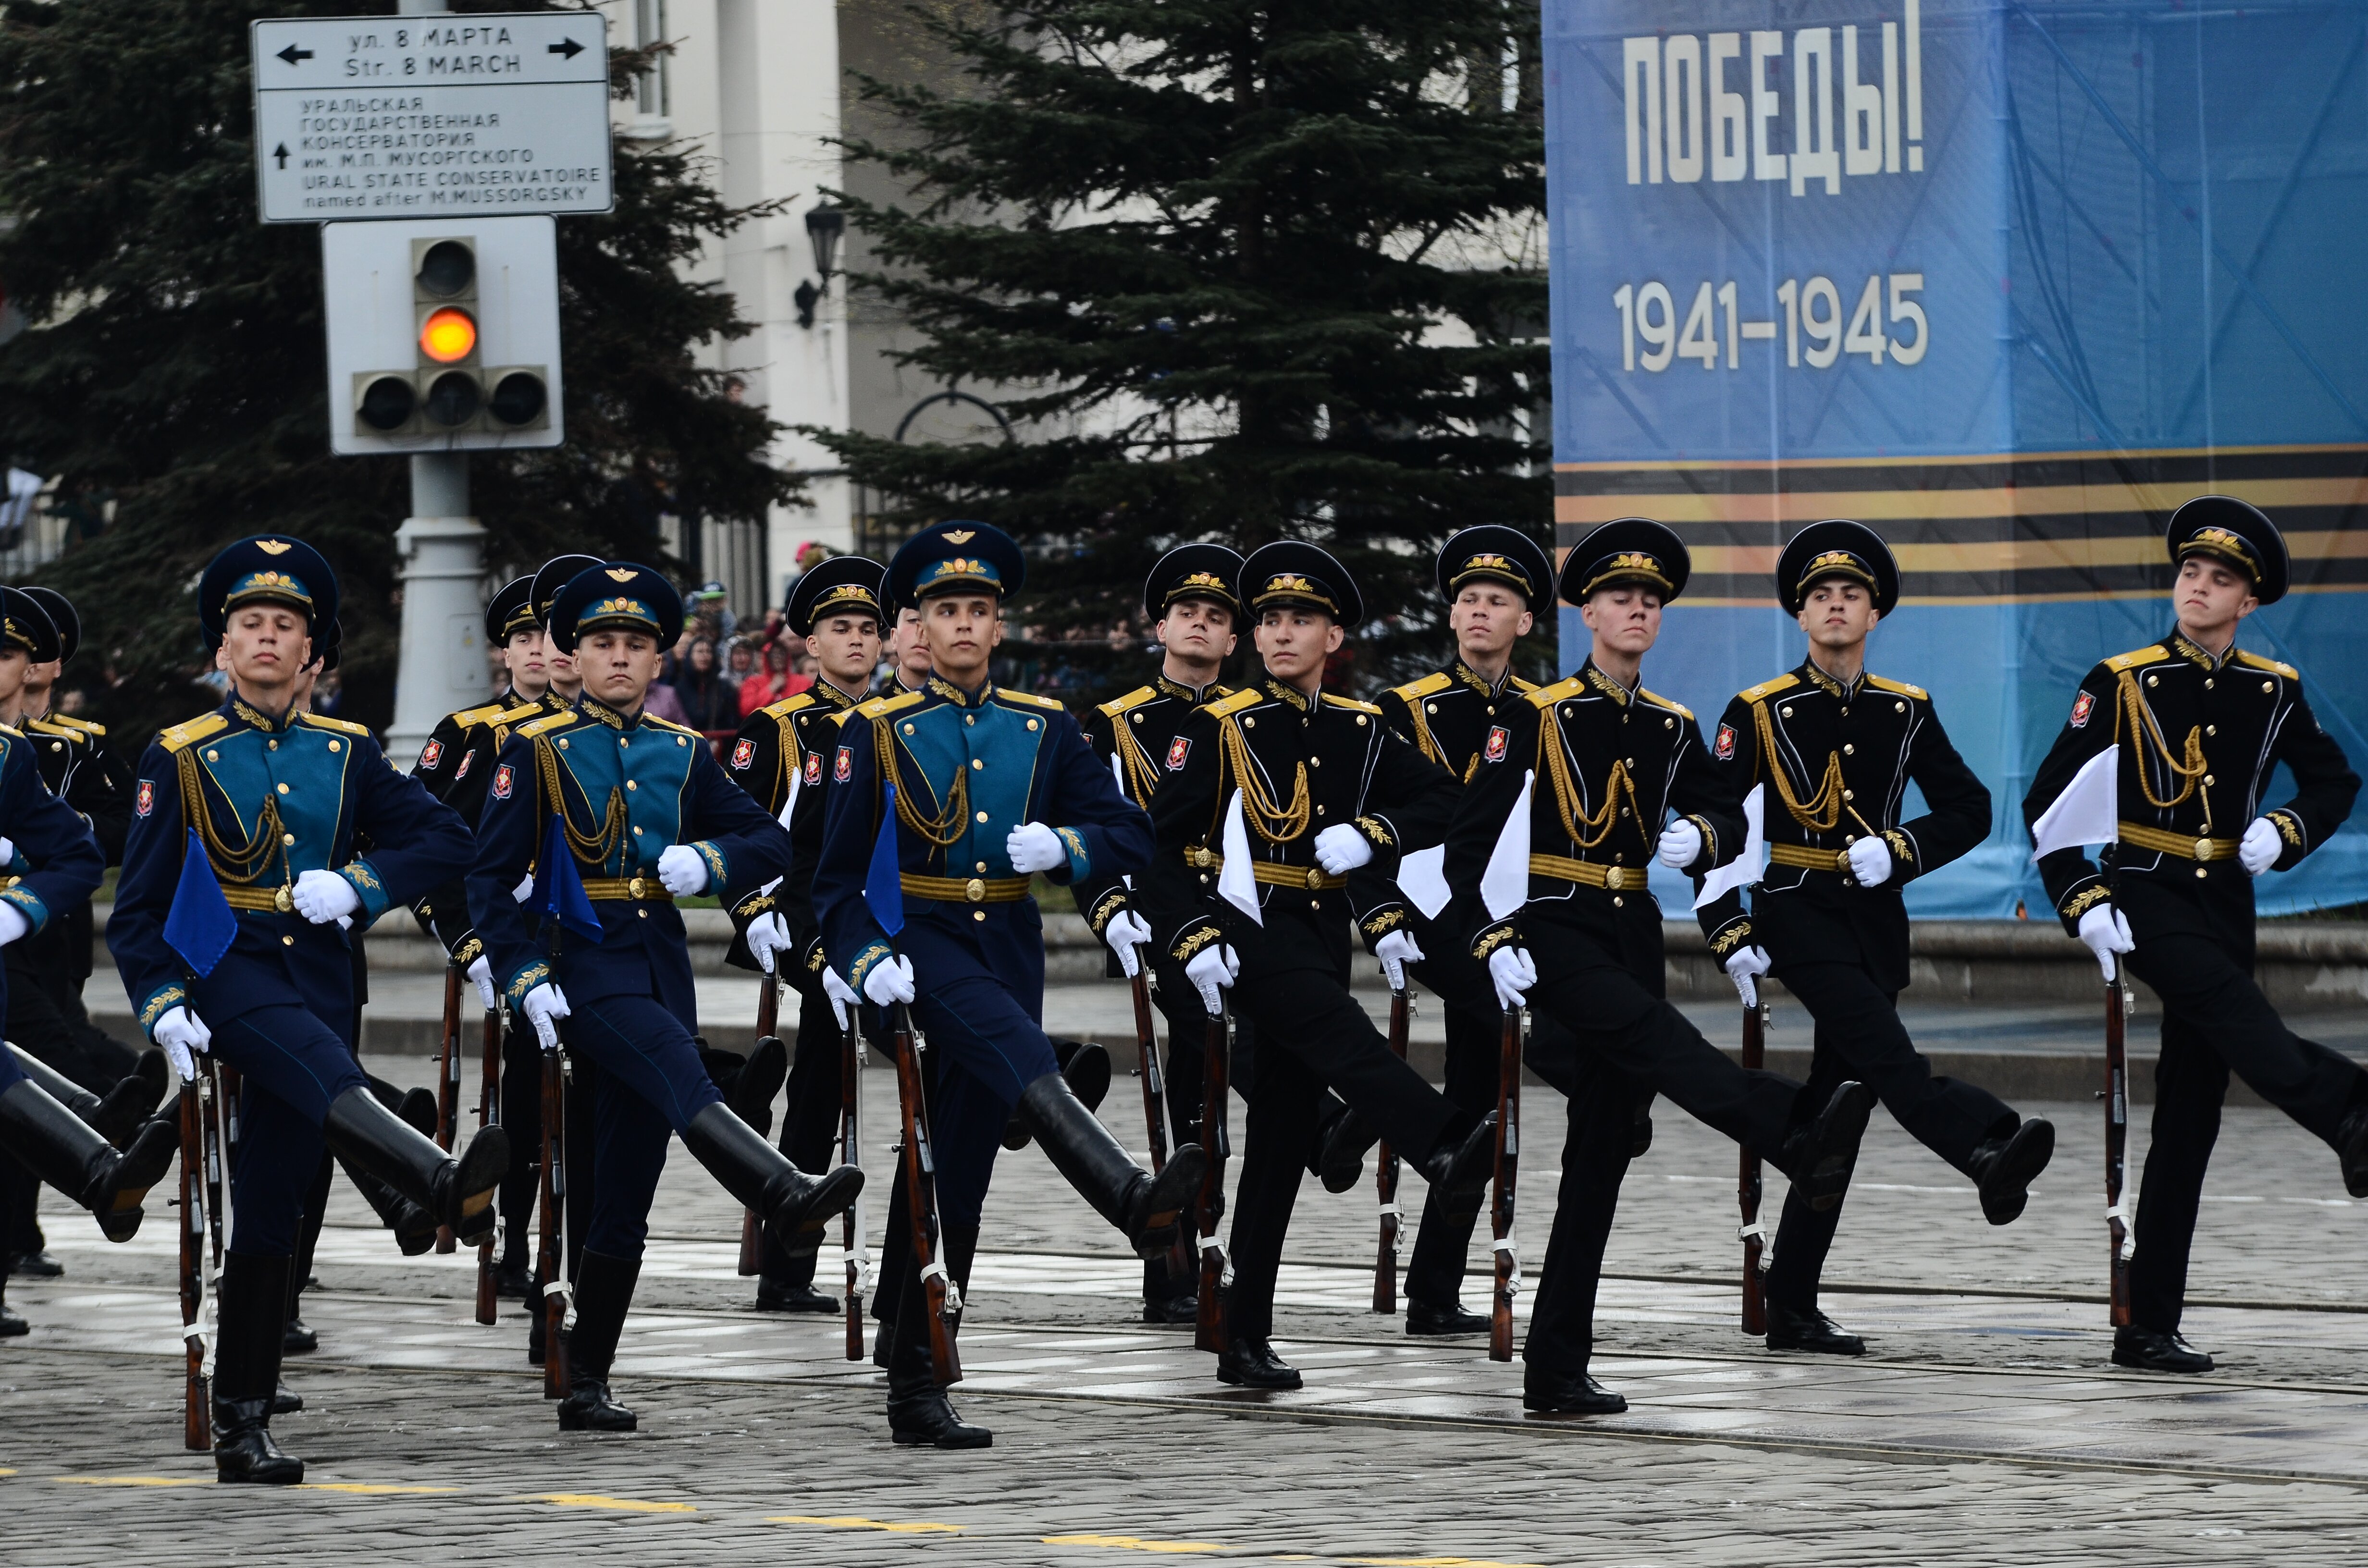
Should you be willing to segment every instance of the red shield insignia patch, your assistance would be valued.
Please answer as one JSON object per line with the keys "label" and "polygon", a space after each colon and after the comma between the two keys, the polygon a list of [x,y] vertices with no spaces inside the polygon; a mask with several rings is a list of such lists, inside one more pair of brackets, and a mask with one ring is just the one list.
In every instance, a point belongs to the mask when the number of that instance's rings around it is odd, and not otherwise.
{"label": "red shield insignia patch", "polygon": [[754,752],[753,740],[744,738],[738,741],[733,751],[730,765],[734,770],[745,770],[753,760]]}
{"label": "red shield insignia patch", "polygon": [[1714,756],[1721,761],[1732,760],[1735,753],[1736,735],[1734,725],[1722,723],[1717,732],[1714,743]]}
{"label": "red shield insignia patch", "polygon": [[141,779],[138,783],[135,800],[135,814],[142,819],[152,816],[154,804],[154,786],[152,780]]}
{"label": "red shield insignia patch", "polygon": [[803,782],[808,788],[819,787],[822,781],[822,759],[819,752],[809,752],[803,765]]}
{"label": "red shield insignia patch", "polygon": [[1178,771],[1185,764],[1191,743],[1189,738],[1180,735],[1174,738],[1167,756],[1166,765],[1168,771]]}
{"label": "red shield insignia patch", "polygon": [[2069,718],[2070,726],[2077,729],[2085,727],[2092,712],[2095,701],[2093,696],[2085,689],[2078,693]]}
{"label": "red shield insignia patch", "polygon": [[432,771],[438,766],[443,750],[442,742],[431,740],[424,747],[418,759],[417,769],[421,771]]}
{"label": "red shield insignia patch", "polygon": [[472,750],[464,754],[461,764],[455,775],[456,783],[465,778],[472,765],[475,752]]}
{"label": "red shield insignia patch", "polygon": [[837,750],[834,769],[834,778],[838,782],[844,783],[851,778],[852,767],[852,757],[851,747],[843,745]]}
{"label": "red shield insignia patch", "polygon": [[1484,760],[1492,764],[1503,762],[1507,755],[1508,744],[1508,730],[1503,726],[1494,726],[1489,732],[1484,752]]}
{"label": "red shield insignia patch", "polygon": [[491,783],[490,791],[494,799],[506,800],[511,798],[514,774],[510,765],[504,764],[497,766]]}

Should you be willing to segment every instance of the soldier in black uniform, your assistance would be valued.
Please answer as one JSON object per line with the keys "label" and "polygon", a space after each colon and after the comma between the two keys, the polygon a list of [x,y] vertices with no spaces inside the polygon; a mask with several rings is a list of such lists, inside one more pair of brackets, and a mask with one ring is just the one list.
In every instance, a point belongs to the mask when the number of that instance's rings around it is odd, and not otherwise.
{"label": "soldier in black uniform", "polygon": [[[739,906],[746,925],[729,961],[770,974],[779,967],[798,994],[797,1051],[779,1147],[800,1169],[825,1169],[833,1156],[841,1103],[844,1032],[855,994],[825,961],[810,890],[820,847],[825,768],[842,716],[869,697],[869,681],[882,645],[885,566],[867,557],[833,557],[799,576],[785,608],[784,622],[817,661],[819,675],[813,687],[757,710],[742,724],[726,761],[726,774],[790,829],[793,851],[789,873],[773,890]],[[814,1234],[803,1232],[792,1246],[768,1233],[763,1241],[757,1306],[759,1311],[836,1312],[838,1300],[814,1288],[817,1254],[805,1246]]]}
{"label": "soldier in black uniform", "polygon": [[[1135,903],[1166,959],[1180,967],[1211,1015],[1230,989],[1235,1007],[1255,1026],[1256,1090],[1251,1096],[1232,1234],[1235,1277],[1224,1305],[1230,1340],[1217,1369],[1222,1381],[1271,1389],[1297,1388],[1303,1380],[1270,1346],[1275,1274],[1323,1089],[1327,1084],[1417,1165],[1451,1212],[1476,1211],[1491,1165],[1488,1123],[1448,1100],[1395,1055],[1349,989],[1349,873],[1369,865],[1390,875],[1403,851],[1437,842],[1455,804],[1455,780],[1387,728],[1377,707],[1320,691],[1325,661],[1364,616],[1355,582],[1326,551],[1301,540],[1268,544],[1247,560],[1241,576],[1264,669],[1258,684],[1192,711],[1170,744],[1164,778],[1150,805],[1158,841],[1150,867],[1137,877]],[[1256,919],[1223,894],[1229,888],[1260,911]],[[1229,836],[1252,874],[1224,860]]]}
{"label": "soldier in black uniform", "polygon": [[[1736,804],[1710,766],[1690,710],[1641,687],[1641,657],[1658,635],[1661,606],[1683,590],[1691,561],[1673,530],[1644,518],[1605,523],[1568,553],[1559,578],[1559,597],[1580,607],[1594,641],[1590,656],[1573,677],[1526,695],[1489,733],[1447,840],[1446,876],[1479,928],[1472,951],[1487,964],[1502,1006],[1533,1004],[1577,1034],[1589,1085],[1571,1099],[1563,1184],[1525,1351],[1525,1405],[1541,1413],[1602,1414],[1624,1410],[1626,1402],[1588,1377],[1595,1287],[1620,1180],[1630,1156],[1635,1097],[1658,1092],[1709,1126],[1764,1152],[1819,1209],[1839,1202],[1873,1098],[1861,1084],[1843,1082],[1819,1108],[1793,1080],[1736,1066],[1666,1000],[1661,912],[1645,886],[1651,860],[1699,876],[1734,858],[1745,832]],[[1484,877],[1508,828],[1528,866],[1525,905],[1505,919],[1486,915]]]}
{"label": "soldier in black uniform", "polygon": [[[1744,690],[1727,705],[1711,751],[1736,798],[1762,788],[1770,862],[1747,915],[1740,890],[1731,890],[1697,911],[1702,926],[1747,1006],[1757,1003],[1757,977],[1772,971],[1816,1020],[1809,1085],[1814,1098],[1850,1076],[1867,1083],[1907,1131],[1975,1182],[1989,1222],[2010,1223],[2054,1149],[2054,1128],[2043,1119],[2025,1120],[1995,1096],[1972,1084],[1935,1075],[1903,1028],[1895,1001],[1909,979],[1908,925],[1900,889],[1967,852],[1988,835],[1992,798],[1952,747],[1925,689],[1864,670],[1867,634],[1896,604],[1899,574],[1888,545],[1865,524],[1834,519],[1806,527],[1781,552],[1777,594],[1810,639],[1810,653],[1794,670]],[[1766,1280],[1769,1348],[1861,1355],[1862,1339],[1839,1328],[1817,1309],[1818,1282],[1841,1209],[1814,1210],[1797,1187],[1788,1195]],[[1926,814],[1901,821],[1908,784],[1922,791]]]}
{"label": "soldier in black uniform", "polygon": [[[2160,996],[2164,1014],[2150,1142],[2139,1194],[2130,1268],[2132,1324],[2117,1330],[2112,1360],[2122,1366],[2183,1373],[2209,1372],[2214,1363],[2180,1336],[2188,1260],[2202,1188],[2230,1072],[2338,1152],[2347,1191],[2368,1199],[2368,1073],[2339,1053],[2292,1033],[2256,985],[2253,877],[2294,866],[2339,829],[2350,813],[2361,783],[2340,746],[2317,722],[2294,667],[2233,645],[2240,620],[2288,589],[2288,551],[2271,520],[2244,501],[2207,495],[2180,506],[2169,525],[2176,627],[2159,642],[2103,660],[2083,677],[2065,725],[2023,803],[2033,827],[2096,754],[2118,745],[2118,838],[2094,865],[2078,846],[2043,855],[2038,866],[2063,925],[2093,950],[2110,980],[2117,960]],[[2272,809],[2263,800],[2281,762],[2294,779],[2294,796]]]}

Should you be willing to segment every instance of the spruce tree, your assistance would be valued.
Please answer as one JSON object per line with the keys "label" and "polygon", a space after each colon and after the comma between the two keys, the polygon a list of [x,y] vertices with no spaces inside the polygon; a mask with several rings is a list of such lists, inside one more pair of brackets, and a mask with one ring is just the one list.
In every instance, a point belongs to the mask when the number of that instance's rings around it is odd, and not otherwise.
{"label": "spruce tree", "polygon": [[[194,613],[195,574],[223,541],[256,531],[291,532],[322,548],[341,577],[347,687],[368,722],[389,719],[399,621],[393,534],[408,509],[406,458],[330,456],[319,233],[313,225],[261,225],[255,189],[247,22],[257,14],[350,14],[351,2],[264,6],[233,0],[0,0],[0,211],[16,222],[0,238],[0,280],[31,325],[0,350],[0,437],[7,455],[78,496],[112,496],[115,519],[101,537],[76,545],[40,575],[76,601],[87,647],[70,680],[105,661],[121,683],[100,706],[134,748],[154,723],[188,717],[190,676],[203,667]],[[676,267],[747,215],[727,209],[680,150],[618,145],[613,213],[558,220],[567,444],[552,450],[474,454],[472,507],[489,529],[489,564],[529,571],[550,554],[575,549],[664,562],[654,522],[660,508],[757,517],[790,492],[764,455],[774,427],[693,360],[697,346],[746,332],[727,294],[680,278]],[[611,65],[620,95],[644,58],[617,51]]]}
{"label": "spruce tree", "polygon": [[[912,194],[906,201],[849,201],[874,263],[853,279],[914,324],[921,341],[901,358],[933,379],[998,399],[1019,435],[1009,445],[932,446],[823,432],[858,482],[886,497],[891,525],[966,515],[1006,528],[1031,550],[1031,591],[1019,615],[1046,631],[1106,627],[1135,607],[1144,572],[1173,543],[1212,538],[1244,550],[1286,536],[1323,542],[1350,565],[1377,619],[1356,641],[1360,682],[1438,661],[1446,640],[1430,574],[1435,546],[1457,527],[1498,521],[1547,538],[1551,506],[1542,421],[1533,438],[1519,421],[1545,402],[1543,153],[1534,0],[1028,0],[1014,6],[916,14],[970,78],[960,92],[863,78],[861,97],[896,117],[897,133],[852,142]],[[1058,651],[1102,685],[1139,680],[1140,660],[1093,642]]]}

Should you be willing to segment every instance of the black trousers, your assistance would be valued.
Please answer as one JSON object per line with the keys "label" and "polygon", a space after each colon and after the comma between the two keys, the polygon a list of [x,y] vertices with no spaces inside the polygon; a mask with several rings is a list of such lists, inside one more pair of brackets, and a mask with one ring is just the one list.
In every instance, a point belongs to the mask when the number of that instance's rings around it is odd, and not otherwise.
{"label": "black trousers", "polygon": [[1592,1352],[1592,1319],[1603,1258],[1624,1173],[1630,1163],[1634,1124],[1651,1102],[1652,1092],[1635,1080],[1582,1056],[1574,1061],[1552,1051],[1533,1054],[1530,1065],[1543,1077],[1568,1063],[1567,1127],[1556,1206],[1523,1353],[1525,1362],[1559,1374],[1575,1375],[1587,1370]]}
{"label": "black trousers", "polygon": [[[1498,1099],[1503,1019],[1484,965],[1469,956],[1468,946],[1421,933],[1427,957],[1409,972],[1439,998],[1445,1010],[1444,1091],[1450,1103],[1479,1119],[1495,1109]],[[1449,1309],[1459,1304],[1477,1213],[1458,1218],[1444,1213],[1434,1190],[1428,1195],[1404,1282],[1408,1301]]]}
{"label": "black trousers", "polygon": [[1316,1129],[1326,1085],[1409,1158],[1423,1159],[1451,1134],[1470,1129],[1474,1120],[1425,1082],[1412,1066],[1395,1057],[1338,973],[1312,969],[1253,972],[1247,971],[1232,991],[1232,1006],[1255,1025],[1253,1092],[1249,1095],[1231,1239],[1235,1279],[1227,1300],[1229,1331],[1237,1337],[1264,1338],[1271,1334],[1272,1301],[1283,1242]]}
{"label": "black trousers", "polygon": [[2333,1050],[2294,1035],[2253,982],[2249,896],[2238,915],[2124,876],[2118,900],[2132,926],[2137,948],[2125,960],[2130,971],[2156,991],[2165,1006],[2150,1142],[2140,1187],[2131,1271],[2133,1322],[2141,1328],[2175,1333],[2181,1321],[2188,1265],[2202,1189],[2231,1073],[2333,1148],[2344,1116],[2368,1098],[2368,1073]]}
{"label": "black trousers", "polygon": [[540,1041],[530,1024],[514,1015],[503,1040],[501,1052],[500,1118],[511,1149],[511,1160],[498,1190],[497,1204],[503,1225],[503,1261],[523,1264],[531,1257],[535,1207],[539,1193],[539,1165],[541,1132],[541,1056]]}
{"label": "black trousers", "polygon": [[[798,988],[797,1049],[788,1080],[786,1107],[778,1144],[781,1153],[804,1172],[816,1175],[835,1167],[841,1116],[845,1039],[825,995],[818,986]],[[794,1255],[766,1232],[762,1244],[760,1273],[765,1281],[778,1286],[803,1287],[814,1282],[819,1253]]]}
{"label": "black trousers", "polygon": [[[1973,1150],[1985,1140],[2009,1134],[2021,1123],[2019,1115],[1996,1096],[1971,1084],[1935,1074],[1905,1029],[1896,1009],[1896,993],[1885,993],[1858,963],[1777,960],[1777,974],[1816,1021],[1806,1103],[1821,1107],[1845,1080],[1865,1083],[1907,1131],[1961,1174],[1968,1174]],[[1816,1308],[1821,1275],[1841,1217],[1841,1203],[1821,1212],[1812,1209],[1796,1189],[1786,1197],[1765,1284],[1769,1299],[1803,1312]]]}

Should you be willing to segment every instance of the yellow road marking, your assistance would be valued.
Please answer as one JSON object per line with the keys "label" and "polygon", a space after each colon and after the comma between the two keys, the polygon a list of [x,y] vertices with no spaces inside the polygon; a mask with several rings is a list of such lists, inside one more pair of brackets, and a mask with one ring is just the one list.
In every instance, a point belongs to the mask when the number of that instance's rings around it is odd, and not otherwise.
{"label": "yellow road marking", "polygon": [[59,1476],[52,1479],[60,1483],[101,1486],[165,1487],[207,1484],[211,1483],[211,1478],[194,1477],[122,1476]]}
{"label": "yellow road marking", "polygon": [[1344,1562],[1375,1568],[1543,1568],[1539,1564],[1508,1563],[1454,1556],[1438,1557],[1364,1557],[1339,1559]]}
{"label": "yellow road marking", "polygon": [[0,1468],[0,1477],[13,1476],[19,1472],[14,1469],[10,1468]]}
{"label": "yellow road marking", "polygon": [[768,1517],[765,1522],[808,1525],[838,1528],[865,1529],[907,1534],[934,1533],[961,1533],[965,1527],[951,1524],[922,1521],[907,1522],[883,1521],[859,1516],[817,1517],[814,1516],[778,1516]]}
{"label": "yellow road marking", "polygon": [[337,1493],[368,1495],[450,1494],[461,1491],[459,1487],[390,1484],[305,1483],[299,1485],[298,1489],[328,1491]]}
{"label": "yellow road marking", "polygon": [[558,1506],[643,1513],[689,1513],[698,1511],[694,1506],[681,1503],[647,1501],[583,1494],[536,1494],[526,1499]]}
{"label": "yellow road marking", "polygon": [[1083,1533],[1041,1538],[1044,1544],[1105,1547],[1160,1553],[1198,1553],[1225,1551],[1225,1547],[1220,1543],[1191,1541],[1167,1541],[1148,1540],[1127,1536]]}

